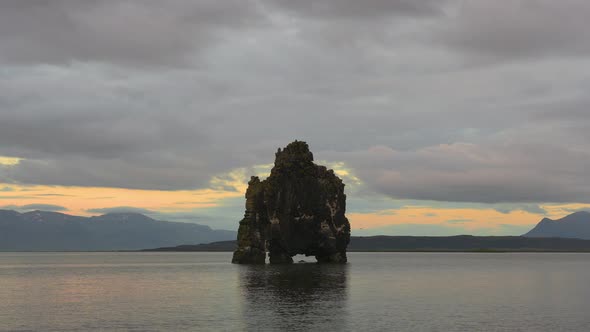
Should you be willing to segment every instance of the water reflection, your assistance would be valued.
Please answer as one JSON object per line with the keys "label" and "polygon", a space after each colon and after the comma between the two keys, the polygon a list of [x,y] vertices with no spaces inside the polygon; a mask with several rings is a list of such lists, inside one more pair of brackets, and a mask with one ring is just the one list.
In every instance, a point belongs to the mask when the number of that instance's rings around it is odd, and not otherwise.
{"label": "water reflection", "polygon": [[243,320],[247,325],[247,330],[320,330],[324,328],[332,330],[344,329],[347,324],[347,285],[348,265],[293,264],[286,266],[240,266],[240,284],[243,300]]}

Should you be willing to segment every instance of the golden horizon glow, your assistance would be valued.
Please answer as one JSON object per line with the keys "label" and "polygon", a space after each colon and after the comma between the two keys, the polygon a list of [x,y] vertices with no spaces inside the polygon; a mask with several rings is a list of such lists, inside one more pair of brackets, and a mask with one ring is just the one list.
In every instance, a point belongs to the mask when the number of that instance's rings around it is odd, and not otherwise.
{"label": "golden horizon glow", "polygon": [[19,164],[21,160],[21,158],[14,157],[0,156],[0,165],[9,166],[14,166]]}
{"label": "golden horizon glow", "polygon": [[[164,213],[186,212],[193,213],[201,209],[221,208],[228,199],[243,197],[251,174],[264,178],[269,175],[272,164],[262,164],[246,168],[239,168],[212,178],[207,188],[190,190],[152,190],[98,187],[31,185],[0,183],[0,203],[0,207],[19,207],[35,205],[52,205],[64,207],[64,212],[82,216],[97,215],[90,210],[96,210],[121,207],[128,207]],[[351,211],[347,213],[353,230],[367,230],[399,225],[434,225],[460,228],[466,232],[481,230],[500,229],[506,226],[528,226],[535,225],[544,217],[556,219],[578,210],[590,208],[590,204],[573,204],[539,204],[540,212],[531,212],[517,209],[505,213],[490,207],[459,208],[409,204],[399,208],[379,210],[363,213]],[[339,176],[354,189],[363,184],[343,162],[325,163]],[[17,158],[0,157],[0,165],[15,165],[21,160]],[[236,221],[241,216],[235,216]]]}
{"label": "golden horizon glow", "polygon": [[492,208],[448,208],[421,206],[407,206],[397,209],[383,210],[370,213],[347,213],[353,230],[368,229],[407,224],[420,225],[432,225],[459,226],[467,230],[475,230],[483,228],[496,228],[507,225],[516,226],[529,226],[537,224],[542,218],[547,217],[553,219],[559,219],[580,209],[590,209],[590,204],[542,204],[538,206],[548,213],[534,213],[522,210],[514,210],[507,213],[501,212]]}
{"label": "golden horizon glow", "polygon": [[[161,212],[176,212],[191,211],[199,209],[219,207],[226,199],[244,196],[249,178],[247,168],[238,168],[226,173],[215,176],[210,180],[208,188],[189,190],[155,190],[103,187],[61,186],[37,185],[27,185],[7,183],[0,183],[0,188],[9,188],[10,190],[0,191],[0,208],[4,206],[51,205],[64,207],[66,212],[85,216],[97,214],[88,211],[93,210],[118,207],[130,207]],[[257,165],[251,167],[257,175],[267,175],[273,164]]]}
{"label": "golden horizon glow", "polygon": [[416,225],[433,225],[460,226],[467,230],[474,230],[482,228],[495,228],[505,224],[521,226],[534,224],[540,221],[541,215],[519,210],[512,211],[508,213],[503,213],[493,209],[457,208],[440,208],[409,206],[394,210],[383,210],[376,213],[348,213],[347,216],[351,222],[351,226],[353,230],[378,228],[388,226],[409,224]]}
{"label": "golden horizon glow", "polygon": [[12,191],[0,192],[0,206],[21,206],[33,204],[45,204],[63,206],[68,212],[80,215],[93,215],[89,210],[123,206],[166,212],[183,211],[181,210],[217,207],[223,199],[243,196],[242,192],[210,189],[189,190],[173,191],[94,187],[43,186],[42,185],[28,186],[9,184],[0,184],[12,188]]}

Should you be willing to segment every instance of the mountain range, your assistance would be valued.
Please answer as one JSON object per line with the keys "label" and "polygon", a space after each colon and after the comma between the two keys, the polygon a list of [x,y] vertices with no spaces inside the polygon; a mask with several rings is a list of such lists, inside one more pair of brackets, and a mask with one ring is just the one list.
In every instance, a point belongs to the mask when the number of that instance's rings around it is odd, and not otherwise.
{"label": "mountain range", "polygon": [[[139,250],[149,248],[162,248],[167,251],[229,251],[235,249],[236,231],[214,230],[207,226],[191,223],[159,221],[138,213],[113,213],[91,217],[83,217],[54,212],[36,211],[21,213],[11,210],[0,210],[0,251],[84,251],[107,250]],[[530,231],[522,236],[489,237],[467,236],[433,237],[391,236],[351,237],[350,251],[462,251],[485,250],[530,251],[590,251],[590,212],[577,212],[558,220],[545,218]]]}
{"label": "mountain range", "polygon": [[556,220],[545,218],[540,222],[530,231],[523,235],[526,237],[542,237],[546,238],[551,237],[567,238],[590,239],[590,212],[580,211],[569,215],[563,218]]}
{"label": "mountain range", "polygon": [[214,230],[207,226],[189,223],[158,221],[138,213],[114,213],[91,217],[83,217],[54,212],[36,211],[21,213],[10,210],[0,210],[0,251],[82,251],[105,250],[134,250],[153,247],[172,246],[182,243],[196,244],[215,241],[232,240],[236,238],[237,233],[233,231],[221,230]]}

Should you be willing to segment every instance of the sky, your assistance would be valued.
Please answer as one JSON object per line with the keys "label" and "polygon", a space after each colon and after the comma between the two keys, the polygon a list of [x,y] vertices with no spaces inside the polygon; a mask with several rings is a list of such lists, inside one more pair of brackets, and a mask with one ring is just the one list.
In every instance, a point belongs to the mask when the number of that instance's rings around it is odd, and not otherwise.
{"label": "sky", "polygon": [[296,139],[309,143],[317,162],[332,168],[346,183],[347,211],[354,235],[388,234],[403,235],[521,235],[544,217],[558,218],[590,206],[590,94],[590,65],[589,2],[585,0],[362,0],[235,0],[164,1],[0,0],[0,208],[24,211],[37,209],[82,215],[132,211],[144,213],[161,220],[194,222],[220,229],[236,229],[244,211],[244,194],[250,175],[267,176],[277,149]]}

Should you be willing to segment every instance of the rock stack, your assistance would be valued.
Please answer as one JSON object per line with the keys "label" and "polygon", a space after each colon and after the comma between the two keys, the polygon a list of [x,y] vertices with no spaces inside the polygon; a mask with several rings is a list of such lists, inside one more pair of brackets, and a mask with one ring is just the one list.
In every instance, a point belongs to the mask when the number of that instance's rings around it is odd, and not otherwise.
{"label": "rock stack", "polygon": [[319,263],[343,263],[347,262],[346,249],[350,239],[350,225],[345,215],[346,197],[342,181],[330,170],[313,162],[313,156],[306,142],[296,141],[276,153],[275,163],[270,176],[262,182],[258,177],[251,177],[246,194],[246,209],[244,217],[240,222],[238,233],[238,247],[233,256],[232,262],[242,264],[264,264],[268,251],[271,264],[293,263],[292,257],[298,254],[315,257]]}

